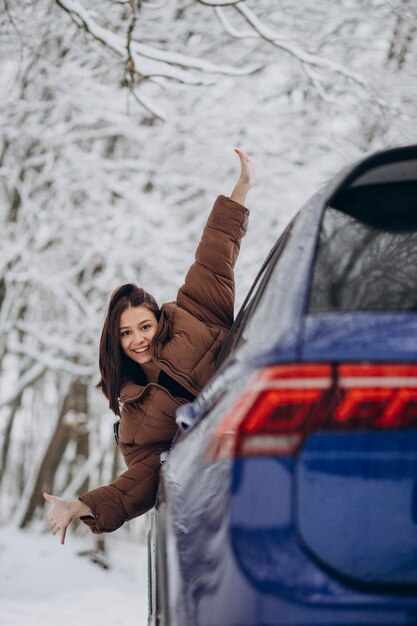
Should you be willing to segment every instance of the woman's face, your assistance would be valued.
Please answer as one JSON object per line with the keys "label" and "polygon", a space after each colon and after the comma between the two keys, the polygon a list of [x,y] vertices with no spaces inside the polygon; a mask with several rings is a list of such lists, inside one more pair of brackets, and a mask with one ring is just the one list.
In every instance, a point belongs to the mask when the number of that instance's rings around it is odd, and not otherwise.
{"label": "woman's face", "polygon": [[125,354],[134,361],[139,364],[145,364],[151,361],[150,346],[152,340],[156,333],[158,322],[154,313],[144,306],[130,306],[122,312],[119,323],[120,343]]}

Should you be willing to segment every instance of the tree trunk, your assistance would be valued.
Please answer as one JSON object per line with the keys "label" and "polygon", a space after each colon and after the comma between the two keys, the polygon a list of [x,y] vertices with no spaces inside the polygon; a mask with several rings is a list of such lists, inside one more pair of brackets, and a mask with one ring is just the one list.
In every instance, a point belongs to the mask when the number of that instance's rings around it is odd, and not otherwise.
{"label": "tree trunk", "polygon": [[21,528],[27,526],[33,518],[35,511],[38,506],[42,507],[44,503],[42,492],[45,490],[49,492],[53,491],[53,486],[55,473],[63,457],[68,442],[77,430],[77,424],[74,417],[78,414],[86,415],[87,411],[87,386],[85,382],[77,378],[71,385],[68,393],[65,398],[57,424],[39,469],[32,493],[29,499],[28,504],[19,524]]}
{"label": "tree trunk", "polygon": [[387,64],[394,63],[397,69],[401,70],[406,60],[407,55],[414,40],[417,29],[416,25],[407,19],[406,12],[409,6],[409,0],[403,0],[400,10],[397,14],[390,45],[387,56]]}
{"label": "tree trunk", "polygon": [[19,398],[14,401],[12,406],[10,406],[10,410],[6,425],[4,431],[2,444],[0,454],[0,486],[5,474],[10,447],[11,434],[15,415],[20,405],[21,395]]}

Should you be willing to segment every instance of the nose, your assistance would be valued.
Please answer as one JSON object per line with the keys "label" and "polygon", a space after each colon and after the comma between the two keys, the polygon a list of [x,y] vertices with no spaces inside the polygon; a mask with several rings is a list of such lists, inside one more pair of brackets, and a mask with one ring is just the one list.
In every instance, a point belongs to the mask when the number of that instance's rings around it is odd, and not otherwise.
{"label": "nose", "polygon": [[132,346],[135,347],[140,347],[144,342],[144,337],[141,331],[137,330],[133,333],[132,338]]}

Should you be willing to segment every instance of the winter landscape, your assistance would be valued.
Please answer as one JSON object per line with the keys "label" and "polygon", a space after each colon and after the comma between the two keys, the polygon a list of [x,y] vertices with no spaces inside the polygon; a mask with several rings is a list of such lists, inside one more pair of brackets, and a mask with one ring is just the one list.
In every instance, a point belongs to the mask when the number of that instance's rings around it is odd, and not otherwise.
{"label": "winter landscape", "polygon": [[162,302],[173,299],[189,266],[211,205],[218,194],[229,195],[239,171],[234,147],[246,150],[256,164],[257,182],[248,201],[252,217],[236,270],[238,308],[267,253],[296,211],[324,182],[352,161],[381,148],[417,142],[417,7],[413,0],[303,0],[297,3],[283,0],[4,0],[0,16],[0,218],[2,238],[0,265],[0,626],[34,626],[80,622],[89,626],[145,626],[147,614],[146,577],[146,519],[131,523],[110,536],[94,536],[81,524],[71,529],[65,546],[47,532],[42,490],[72,498],[91,488],[108,483],[122,471],[122,461],[112,435],[113,415],[95,386],[98,379],[98,340],[109,296],[120,283],[137,282]]}

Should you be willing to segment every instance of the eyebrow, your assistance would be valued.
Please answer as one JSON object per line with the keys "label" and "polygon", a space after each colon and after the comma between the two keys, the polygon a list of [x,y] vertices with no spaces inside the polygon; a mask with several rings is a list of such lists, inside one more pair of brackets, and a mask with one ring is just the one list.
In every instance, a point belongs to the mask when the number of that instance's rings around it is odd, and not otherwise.
{"label": "eyebrow", "polygon": [[[150,319],[146,319],[139,322],[139,325],[141,325],[148,322],[152,322],[152,320]],[[129,326],[122,326],[124,327],[119,327],[119,331],[132,328]]]}

